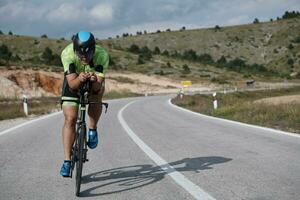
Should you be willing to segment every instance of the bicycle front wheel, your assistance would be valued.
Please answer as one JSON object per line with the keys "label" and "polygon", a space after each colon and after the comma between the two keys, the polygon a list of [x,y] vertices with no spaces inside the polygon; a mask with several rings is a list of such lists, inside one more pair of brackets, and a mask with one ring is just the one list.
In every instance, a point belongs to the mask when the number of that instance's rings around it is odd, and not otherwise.
{"label": "bicycle front wheel", "polygon": [[86,132],[85,127],[80,127],[78,131],[77,146],[78,147],[76,163],[76,187],[75,185],[76,196],[79,196],[80,192],[81,181],[82,177],[82,173],[84,153],[84,140]]}

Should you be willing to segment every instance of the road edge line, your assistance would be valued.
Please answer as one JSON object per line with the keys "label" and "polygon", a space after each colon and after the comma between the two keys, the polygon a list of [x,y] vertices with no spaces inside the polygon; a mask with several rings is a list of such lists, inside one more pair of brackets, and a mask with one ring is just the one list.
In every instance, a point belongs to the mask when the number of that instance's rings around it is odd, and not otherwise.
{"label": "road edge line", "polygon": [[148,157],[164,171],[179,185],[195,198],[195,199],[200,200],[215,200],[215,199],[202,189],[198,186],[185,177],[184,175],[179,172],[166,161],[155,152],[145,143],[138,137],[128,125],[124,119],[122,115],[123,115],[123,111],[132,104],[136,102],[136,100],[125,105],[118,113],[118,119],[121,125],[125,131],[129,136],[139,147]]}
{"label": "road edge line", "polygon": [[1,132],[0,131],[0,136],[8,133],[12,131],[22,127],[38,121],[54,116],[62,113],[62,111],[58,111],[58,112],[53,113],[43,116],[37,118],[26,122],[20,124],[5,130]]}
{"label": "road edge line", "polygon": [[171,102],[172,98],[171,97],[168,101],[168,102],[170,106],[182,111],[192,114],[197,115],[199,116],[208,118],[225,122],[231,123],[237,125],[245,126],[253,128],[255,128],[271,132],[276,132],[274,133],[282,134],[294,137],[300,138],[300,135],[296,134],[298,133],[294,133],[278,130],[274,129],[260,126],[256,125],[249,124],[241,122],[226,119],[210,116],[203,114],[192,111],[182,107],[176,105]]}

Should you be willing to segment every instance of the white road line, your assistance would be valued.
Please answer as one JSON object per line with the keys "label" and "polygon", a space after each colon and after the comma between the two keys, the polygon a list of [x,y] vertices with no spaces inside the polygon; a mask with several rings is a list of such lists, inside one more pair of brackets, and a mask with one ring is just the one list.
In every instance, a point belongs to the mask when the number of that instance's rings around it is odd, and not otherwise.
{"label": "white road line", "polygon": [[300,134],[293,133],[277,130],[275,129],[258,126],[244,123],[230,120],[220,118],[209,116],[192,111],[178,106],[173,104],[171,101],[171,99],[168,100],[169,105],[181,111],[182,111],[199,116],[209,118],[215,120],[216,120],[233,124],[243,126],[260,129],[266,131],[267,131],[275,133],[282,134],[294,137],[300,138]]}
{"label": "white road line", "polygon": [[132,101],[134,102],[129,103],[120,110],[118,114],[118,118],[122,126],[127,133],[131,138],[149,157],[151,159],[164,171],[179,185],[183,188],[195,198],[195,199],[200,200],[215,200],[215,199],[198,186],[196,185],[184,176],[184,175],[177,171],[155,152],[145,143],[133,132],[125,121],[122,115],[123,111],[130,105],[137,101]]}
{"label": "white road line", "polygon": [[58,112],[57,112],[41,117],[40,117],[36,119],[31,120],[27,122],[20,124],[11,128],[7,129],[4,131],[0,132],[0,136],[12,131],[27,125],[38,121],[43,120],[50,117],[57,115],[62,113],[62,111]]}

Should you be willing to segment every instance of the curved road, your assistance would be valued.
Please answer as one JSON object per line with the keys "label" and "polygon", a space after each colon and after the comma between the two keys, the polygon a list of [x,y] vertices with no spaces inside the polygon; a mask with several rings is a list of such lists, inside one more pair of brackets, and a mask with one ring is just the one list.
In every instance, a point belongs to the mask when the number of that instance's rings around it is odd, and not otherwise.
{"label": "curved road", "polygon": [[[84,165],[82,191],[81,196],[90,199],[156,199],[220,199],[237,200],[246,199],[269,200],[279,199],[300,200],[300,136],[281,134],[275,131],[262,129],[224,121],[183,111],[169,104],[168,100],[171,96],[160,96],[158,97],[136,98],[110,101],[110,108],[108,113],[103,115],[99,124],[100,128],[101,142],[97,149],[88,151],[89,162]],[[61,128],[64,120],[61,112],[47,117],[30,123],[5,133],[0,133],[0,199],[6,200],[25,199],[59,199],[81,199],[74,196],[74,179],[59,177],[59,171],[63,157],[61,138]]]}

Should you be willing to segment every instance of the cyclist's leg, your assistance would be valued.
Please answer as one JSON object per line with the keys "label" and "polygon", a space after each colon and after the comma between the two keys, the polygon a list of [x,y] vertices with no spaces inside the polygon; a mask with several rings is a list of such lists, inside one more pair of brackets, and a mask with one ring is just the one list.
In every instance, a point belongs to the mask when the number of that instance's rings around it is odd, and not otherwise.
{"label": "cyclist's leg", "polygon": [[[88,109],[89,121],[89,128],[91,129],[95,129],[97,128],[97,124],[100,118],[102,111],[102,105],[100,104],[90,104]],[[100,91],[96,94],[94,94],[90,95],[89,100],[91,102],[97,102],[101,103],[102,102],[102,98],[105,90],[105,85],[103,80],[102,85]]]}
{"label": "cyclist's leg", "polygon": [[65,120],[64,121],[63,131],[62,138],[63,136],[64,155],[64,160],[71,160],[71,152],[73,144],[75,140],[75,131],[77,116],[78,111],[78,107],[75,103],[75,105],[63,105],[63,107],[62,107]]}
{"label": "cyclist's leg", "polygon": [[70,89],[66,79],[66,76],[64,79],[62,91],[62,98],[61,96],[62,104],[62,108],[64,116],[64,125],[62,131],[62,135],[64,151],[64,159],[66,160],[70,160],[71,158],[71,152],[73,144],[75,140],[75,131],[76,123],[78,112],[78,100],[79,98],[76,92]]}

